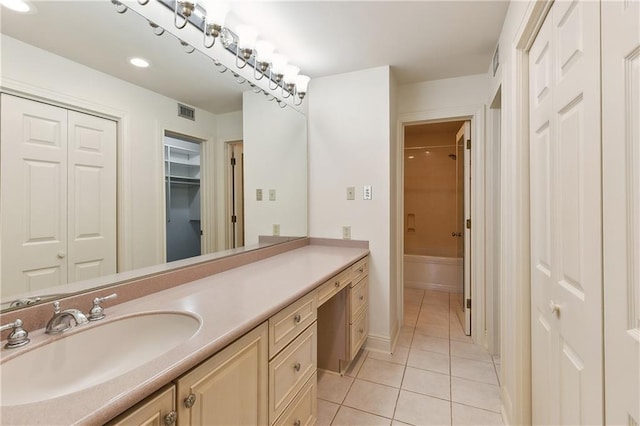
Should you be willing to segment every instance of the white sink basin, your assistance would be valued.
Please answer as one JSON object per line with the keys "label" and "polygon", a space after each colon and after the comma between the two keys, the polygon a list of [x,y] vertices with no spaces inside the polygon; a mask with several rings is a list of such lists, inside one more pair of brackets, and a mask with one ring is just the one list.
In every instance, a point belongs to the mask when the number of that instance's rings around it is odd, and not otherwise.
{"label": "white sink basin", "polygon": [[1,406],[11,406],[38,402],[80,391],[112,379],[148,362],[171,350],[194,335],[200,327],[200,321],[189,315],[177,313],[150,313],[119,319],[80,331],[84,326],[79,326],[78,332],[38,347],[1,364]]}

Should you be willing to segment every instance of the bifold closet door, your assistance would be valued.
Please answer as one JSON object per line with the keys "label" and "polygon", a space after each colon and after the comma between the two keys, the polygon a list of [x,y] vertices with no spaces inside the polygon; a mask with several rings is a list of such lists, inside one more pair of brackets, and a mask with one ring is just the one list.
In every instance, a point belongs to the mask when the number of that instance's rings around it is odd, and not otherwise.
{"label": "bifold closet door", "polygon": [[530,159],[531,293],[532,418],[534,424],[572,425],[587,424],[603,424],[603,398],[602,241],[600,95],[600,2],[578,1],[554,2],[529,52]]}
{"label": "bifold closet door", "polygon": [[18,97],[1,94],[1,176],[2,288],[5,295],[35,290],[116,272],[116,126],[115,122]]}

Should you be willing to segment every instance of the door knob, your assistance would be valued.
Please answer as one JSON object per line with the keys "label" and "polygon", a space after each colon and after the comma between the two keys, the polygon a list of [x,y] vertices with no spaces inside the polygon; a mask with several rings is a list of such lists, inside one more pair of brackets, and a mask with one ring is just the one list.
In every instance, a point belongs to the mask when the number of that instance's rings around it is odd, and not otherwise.
{"label": "door knob", "polygon": [[559,316],[560,312],[560,305],[555,302],[552,299],[549,303],[549,308],[552,314],[554,314],[557,316]]}
{"label": "door knob", "polygon": [[58,258],[62,259],[65,258],[66,254],[64,251],[61,251],[57,253]]}

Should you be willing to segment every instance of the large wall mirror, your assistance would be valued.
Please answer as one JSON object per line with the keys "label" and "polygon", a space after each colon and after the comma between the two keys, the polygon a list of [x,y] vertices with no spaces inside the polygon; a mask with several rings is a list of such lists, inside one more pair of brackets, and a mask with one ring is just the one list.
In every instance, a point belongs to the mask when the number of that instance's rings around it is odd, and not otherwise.
{"label": "large wall mirror", "polygon": [[[10,309],[11,302],[30,303],[38,296],[55,296],[87,290],[170,268],[166,262],[176,267],[211,258],[212,253],[227,254],[260,247],[261,236],[301,237],[307,235],[307,127],[305,114],[293,108],[280,105],[246,84],[230,69],[223,73],[212,59],[130,9],[120,14],[109,0],[84,1],[32,1],[30,13],[18,13],[3,9],[1,15],[1,167],[0,290],[3,310]],[[136,69],[129,61],[143,57],[150,66]]]}

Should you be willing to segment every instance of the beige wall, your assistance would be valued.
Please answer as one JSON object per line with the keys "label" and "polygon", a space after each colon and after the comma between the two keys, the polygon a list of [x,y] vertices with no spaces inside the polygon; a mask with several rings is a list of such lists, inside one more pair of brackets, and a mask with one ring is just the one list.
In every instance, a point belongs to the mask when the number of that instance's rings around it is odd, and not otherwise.
{"label": "beige wall", "polygon": [[[421,125],[408,127],[405,134],[404,162],[405,166],[404,191],[404,253],[445,257],[461,257],[461,239],[452,237],[452,232],[462,232],[458,209],[463,189],[462,185],[457,185],[458,172],[463,169],[460,154],[463,150],[456,151],[455,140],[457,128],[462,123],[448,125],[444,128],[438,128],[438,125]],[[457,159],[452,159],[448,155],[455,155]]]}

